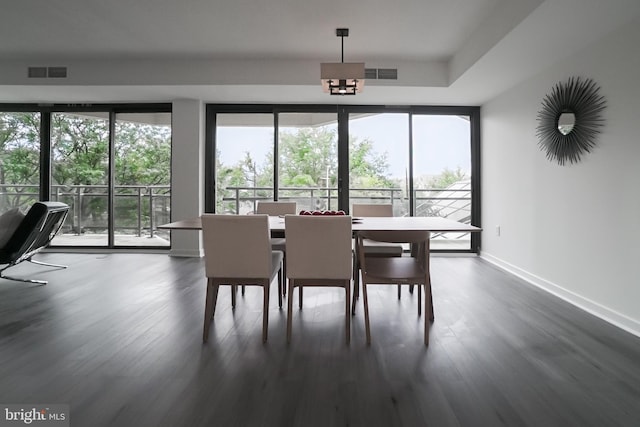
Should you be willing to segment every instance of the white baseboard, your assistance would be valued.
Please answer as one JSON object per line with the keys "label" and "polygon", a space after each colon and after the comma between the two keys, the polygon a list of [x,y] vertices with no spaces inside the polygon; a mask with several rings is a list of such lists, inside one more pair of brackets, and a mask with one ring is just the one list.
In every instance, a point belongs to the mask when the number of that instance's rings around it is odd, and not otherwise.
{"label": "white baseboard", "polygon": [[480,253],[481,258],[503,270],[512,274],[545,291],[603,320],[636,336],[640,337],[640,322],[572,292],[560,286],[526,271],[501,259],[487,253]]}
{"label": "white baseboard", "polygon": [[185,249],[179,250],[175,249],[177,250],[172,249],[169,253],[170,256],[177,257],[196,257],[200,258],[204,255],[202,250],[183,250]]}

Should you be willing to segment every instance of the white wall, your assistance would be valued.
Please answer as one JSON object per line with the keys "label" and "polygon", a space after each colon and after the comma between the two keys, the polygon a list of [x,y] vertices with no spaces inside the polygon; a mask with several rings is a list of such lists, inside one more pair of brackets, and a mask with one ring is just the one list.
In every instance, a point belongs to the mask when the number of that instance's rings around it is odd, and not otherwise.
{"label": "white wall", "polygon": [[[184,99],[174,101],[172,109],[172,155],[171,178],[172,187],[171,202],[171,220],[175,221],[197,217],[204,211],[203,197],[204,167],[204,111],[203,104],[200,100]],[[201,232],[192,230],[177,230],[171,232],[171,256],[202,256],[202,241]]]}
{"label": "white wall", "polygon": [[[482,256],[487,259],[635,334],[640,335],[640,221],[640,86],[640,20],[636,20],[542,73],[482,106],[482,178],[483,198],[482,219],[484,230]],[[606,123],[596,148],[578,164],[562,166],[548,160],[539,148],[535,133],[537,112],[543,98],[555,84],[572,76],[592,77],[600,86],[608,104],[605,114]],[[495,227],[499,225],[502,233],[498,238]]]}

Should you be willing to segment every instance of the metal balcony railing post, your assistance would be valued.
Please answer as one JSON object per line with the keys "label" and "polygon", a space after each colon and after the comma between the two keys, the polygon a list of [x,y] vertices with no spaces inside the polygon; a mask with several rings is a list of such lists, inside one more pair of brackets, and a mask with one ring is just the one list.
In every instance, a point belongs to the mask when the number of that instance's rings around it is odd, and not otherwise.
{"label": "metal balcony railing post", "polygon": [[77,235],[81,235],[82,225],[82,197],[83,199],[82,187],[78,186],[76,190],[77,195],[77,199],[76,203],[77,207],[77,218],[78,222],[77,229]]}
{"label": "metal balcony railing post", "polygon": [[138,198],[137,211],[137,222],[138,234],[137,232],[138,237],[142,237],[142,203],[143,205],[142,188],[138,186],[137,191]]}
{"label": "metal balcony railing post", "polygon": [[239,201],[240,197],[239,190],[240,189],[236,188],[235,193],[235,203],[236,207],[235,208],[236,214],[239,214]]}
{"label": "metal balcony railing post", "polygon": [[153,211],[154,213],[153,206],[153,190],[151,187],[147,187],[147,191],[149,192],[149,219],[150,237],[153,238],[154,236],[154,218]]}

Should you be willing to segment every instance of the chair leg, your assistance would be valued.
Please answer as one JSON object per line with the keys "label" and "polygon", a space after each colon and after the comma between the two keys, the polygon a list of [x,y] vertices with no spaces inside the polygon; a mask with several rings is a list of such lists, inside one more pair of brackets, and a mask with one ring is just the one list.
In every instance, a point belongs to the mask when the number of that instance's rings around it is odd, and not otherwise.
{"label": "chair leg", "polygon": [[264,293],[263,301],[264,299],[263,308],[263,328],[262,335],[263,343],[267,341],[268,333],[268,328],[269,306],[269,293],[270,287],[268,283],[267,285],[263,287],[263,295]]}
{"label": "chair leg", "polygon": [[413,294],[414,290],[414,284],[410,284],[409,286],[409,290],[410,294]]}
{"label": "chair leg", "polygon": [[217,300],[219,291],[219,285],[214,285],[213,288],[213,296],[212,309],[211,314],[210,321],[212,321],[214,317],[217,304]]}
{"label": "chair leg", "polygon": [[279,309],[282,309],[283,286],[283,274],[281,269],[278,273],[278,297]]}
{"label": "chair leg", "polygon": [[282,296],[286,297],[287,292],[286,281],[286,253],[283,259],[282,270],[282,275],[284,279],[284,284],[282,287]]}
{"label": "chair leg", "polygon": [[[430,325],[429,316],[425,315],[424,334],[424,340],[425,346],[429,346],[429,333]],[[424,290],[425,298],[425,306],[426,308],[431,301],[431,293],[430,284],[425,284],[425,292]]]}
{"label": "chair leg", "polygon": [[421,295],[422,285],[419,284],[418,287],[418,316],[421,316],[421,310],[422,306]]}
{"label": "chair leg", "polygon": [[244,296],[245,294],[245,285],[241,285],[241,295]]}
{"label": "chair leg", "polygon": [[401,285],[397,285],[397,295],[399,301],[401,298]]}
{"label": "chair leg", "polygon": [[210,324],[214,315],[217,298],[218,286],[214,285],[212,279],[208,279],[207,284],[206,299],[204,319],[203,338],[203,342],[207,343],[209,334]]}
{"label": "chair leg", "polygon": [[231,288],[231,295],[232,305],[232,309],[235,309],[236,305],[236,301],[237,285],[232,285]]}
{"label": "chair leg", "polygon": [[357,254],[355,257],[354,255],[353,268],[353,273],[354,291],[353,293],[354,299],[359,299],[359,292],[360,270],[360,265],[357,259]]}
{"label": "chair leg", "polygon": [[345,318],[346,318],[345,322],[346,332],[345,331],[346,339],[346,344],[348,345],[350,344],[351,326],[350,321],[351,315],[350,317],[351,292],[350,288],[351,284],[349,280],[345,287],[346,294],[345,297]]}
{"label": "chair leg", "polygon": [[432,323],[434,320],[434,310],[432,296],[432,290],[430,282],[428,285],[429,293],[429,319]]}
{"label": "chair leg", "polygon": [[299,297],[299,309],[302,309],[303,307],[303,286],[301,285],[298,286],[299,289],[298,293]]}
{"label": "chair leg", "polygon": [[292,329],[292,324],[293,300],[292,296],[293,292],[294,280],[289,279],[288,289],[289,295],[287,302],[288,307],[287,310],[287,343],[290,343],[291,339]]}
{"label": "chair leg", "polygon": [[35,264],[39,265],[52,267],[64,269],[68,268],[68,266],[59,264],[56,264],[39,261],[33,260],[32,258],[28,258],[27,261],[32,263]]}
{"label": "chair leg", "polygon": [[30,279],[14,278],[16,277],[7,276],[0,272],[0,278],[15,281],[26,283],[30,283],[44,285],[48,284],[48,282],[44,280]]}
{"label": "chair leg", "polygon": [[354,315],[355,315],[356,307],[357,296],[358,290],[358,286],[354,281],[354,287],[353,291],[352,300],[351,314]]}
{"label": "chair leg", "polygon": [[370,331],[369,312],[368,302],[367,285],[363,280],[362,287],[362,291],[364,307],[365,326],[366,334],[366,339],[367,345],[371,345],[371,336]]}

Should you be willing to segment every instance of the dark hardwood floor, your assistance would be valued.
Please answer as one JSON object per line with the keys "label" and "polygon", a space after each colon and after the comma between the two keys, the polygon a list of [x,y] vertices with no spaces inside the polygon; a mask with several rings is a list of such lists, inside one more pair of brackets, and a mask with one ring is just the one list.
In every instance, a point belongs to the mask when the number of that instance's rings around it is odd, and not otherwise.
{"label": "dark hardwood floor", "polygon": [[429,349],[423,346],[422,319],[417,317],[416,294],[411,295],[405,286],[400,302],[393,286],[377,286],[369,291],[373,345],[366,347],[361,300],[353,320],[351,346],[344,345],[344,291],[329,289],[305,289],[304,310],[294,309],[292,344],[286,346],[286,311],[277,308],[276,286],[272,287],[268,343],[261,343],[262,290],[250,287],[232,312],[228,287],[221,290],[209,343],[201,344],[205,289],[203,260],[144,254],[39,254],[38,259],[70,265],[66,271],[23,263],[11,272],[16,276],[49,279],[46,287],[0,280],[0,403],[69,403],[72,426],[459,426],[640,426],[640,339],[610,325],[503,272],[478,258],[432,258],[432,273],[435,314]]}

